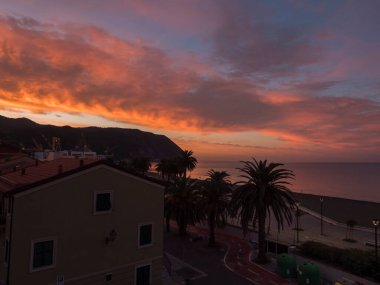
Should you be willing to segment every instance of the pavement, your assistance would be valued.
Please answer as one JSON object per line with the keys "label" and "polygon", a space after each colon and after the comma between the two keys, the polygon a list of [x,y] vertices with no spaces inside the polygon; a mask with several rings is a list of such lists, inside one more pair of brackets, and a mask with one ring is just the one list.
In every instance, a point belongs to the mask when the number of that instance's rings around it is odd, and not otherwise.
{"label": "pavement", "polygon": [[[251,255],[256,253],[248,241],[257,239],[257,232],[251,231],[244,237],[238,221],[229,219],[230,225],[218,230],[216,236],[219,248],[207,248],[207,242],[208,230],[206,225],[189,226],[188,231],[191,236],[202,236],[203,240],[199,242],[191,242],[187,239],[181,239],[175,234],[165,235],[165,249],[174,256],[196,268],[205,275],[190,280],[191,284],[246,284],[275,285],[296,284],[295,280],[283,279],[275,273],[275,260],[276,254],[272,255],[272,262],[264,266],[253,263]],[[313,240],[340,247],[373,250],[373,247],[366,246],[364,242],[374,239],[374,233],[369,229],[364,228],[354,230],[354,238],[358,242],[352,243],[343,241],[347,230],[345,226],[328,219],[324,219],[323,226],[324,235],[320,235],[320,217],[310,212],[301,216],[299,220],[299,227],[303,230],[298,232],[299,243],[308,240]],[[351,280],[357,284],[375,285],[375,283],[318,262],[312,261],[320,267],[324,284],[333,284],[331,280]],[[272,219],[270,233],[267,239],[288,245],[297,245],[297,235],[295,230],[295,221],[290,225],[285,226],[283,231],[278,232],[276,223]],[[308,260],[296,255],[297,264]],[[236,280],[227,272],[228,270],[241,278]],[[184,283],[185,278],[180,279]]]}
{"label": "pavement", "polygon": [[[164,249],[172,264],[172,280],[163,280],[163,285],[181,284],[185,284],[185,280],[189,278],[189,284],[194,285],[224,284],[245,285],[252,285],[251,281],[231,271],[225,266],[224,259],[228,250],[228,245],[218,242],[217,246],[212,248],[208,247],[206,238],[192,242],[190,238],[195,236],[199,236],[198,232],[196,228],[189,228],[189,236],[186,238],[179,237],[176,228],[172,227],[171,233],[165,233],[164,238]],[[190,276],[181,274],[189,269],[199,272],[203,274]],[[177,270],[183,268],[185,270]]]}
{"label": "pavement", "polygon": [[[285,224],[283,229],[278,232],[276,222],[272,215],[271,220],[267,222],[267,229],[269,224],[270,224],[269,234],[267,235],[267,239],[288,245],[295,245],[300,244],[305,241],[314,241],[341,248],[355,248],[365,250],[374,250],[374,246],[370,246],[366,244],[374,244],[374,229],[362,227],[354,227],[352,237],[356,242],[348,242],[343,240],[346,238],[347,230],[347,226],[324,216],[323,218],[323,231],[321,236],[321,223],[320,214],[314,212],[304,207],[299,208],[305,212],[299,218],[298,242],[297,240],[296,219],[294,219],[292,224],[288,225]],[[233,219],[229,218],[227,223],[240,228],[240,223],[238,219]],[[253,229],[252,225],[250,228]]]}

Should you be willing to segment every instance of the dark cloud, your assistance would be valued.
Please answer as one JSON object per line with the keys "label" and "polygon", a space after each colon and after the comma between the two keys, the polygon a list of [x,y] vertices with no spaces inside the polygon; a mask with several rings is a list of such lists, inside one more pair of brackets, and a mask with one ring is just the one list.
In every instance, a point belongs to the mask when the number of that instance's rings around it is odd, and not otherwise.
{"label": "dark cloud", "polygon": [[240,10],[232,12],[229,11],[224,15],[222,24],[216,32],[213,39],[214,58],[217,62],[228,66],[232,75],[255,75],[262,74],[268,76],[273,76],[288,75],[295,72],[299,68],[316,63],[319,57],[320,49],[316,45],[311,43],[310,33],[314,32],[312,28],[303,26],[283,24],[275,21],[270,13],[266,13],[262,14],[262,10],[257,9],[252,13],[249,11]]}
{"label": "dark cloud", "polygon": [[322,146],[380,150],[380,107],[378,102],[368,99],[319,96],[319,92],[340,84],[340,80],[301,81],[284,91],[265,88],[245,76],[237,76],[238,73],[265,73],[278,76],[314,62],[319,52],[308,43],[304,31],[295,29],[289,30],[251,23],[244,27],[245,20],[232,22],[225,26],[225,37],[220,30],[215,43],[215,56],[235,70],[235,77],[226,77],[224,72],[205,74],[199,71],[199,66],[216,70],[220,67],[209,66],[209,62],[197,60],[189,61],[173,57],[167,52],[151,44],[125,41],[95,27],[67,25],[44,25],[30,19],[3,18],[0,21],[0,100],[10,108],[23,108],[38,112],[56,111],[99,115],[115,121],[122,121],[150,127],[174,130],[188,130],[200,132],[223,132],[254,131],[275,136],[282,140]]}

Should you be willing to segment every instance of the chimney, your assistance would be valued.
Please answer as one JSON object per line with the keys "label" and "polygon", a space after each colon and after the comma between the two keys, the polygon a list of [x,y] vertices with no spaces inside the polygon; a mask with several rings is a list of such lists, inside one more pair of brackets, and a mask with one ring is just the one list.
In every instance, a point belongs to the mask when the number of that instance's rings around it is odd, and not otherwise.
{"label": "chimney", "polygon": [[22,168],[21,173],[21,175],[25,175],[26,173],[26,168]]}
{"label": "chimney", "polygon": [[63,165],[58,165],[58,174],[61,174],[63,171]]}
{"label": "chimney", "polygon": [[82,158],[80,161],[80,166],[84,166],[84,160]]}

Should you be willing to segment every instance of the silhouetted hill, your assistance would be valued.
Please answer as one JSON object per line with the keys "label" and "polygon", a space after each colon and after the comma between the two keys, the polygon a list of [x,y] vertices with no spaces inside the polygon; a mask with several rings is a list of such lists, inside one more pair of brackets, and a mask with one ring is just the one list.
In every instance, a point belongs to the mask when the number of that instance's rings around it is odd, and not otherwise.
{"label": "silhouetted hill", "polygon": [[120,159],[144,156],[154,159],[167,158],[177,156],[181,150],[177,145],[164,135],[159,135],[134,129],[110,128],[87,127],[83,128],[75,128],[68,126],[61,127],[50,125],[40,125],[26,118],[12,119],[0,115],[0,139],[12,144],[27,148],[31,148],[40,146],[44,149],[51,148],[52,137],[55,136],[61,138],[61,150],[82,150],[85,146],[98,153],[113,153],[116,158]]}

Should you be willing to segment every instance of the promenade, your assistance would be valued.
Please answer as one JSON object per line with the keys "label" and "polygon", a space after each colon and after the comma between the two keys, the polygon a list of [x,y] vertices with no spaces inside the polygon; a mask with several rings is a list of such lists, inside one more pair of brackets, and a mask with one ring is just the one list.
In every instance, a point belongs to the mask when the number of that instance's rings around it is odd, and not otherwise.
{"label": "promenade", "polygon": [[[200,243],[192,243],[177,237],[166,242],[168,250],[177,257],[185,261],[194,266],[201,272],[206,272],[201,278],[192,280],[192,284],[209,284],[213,283],[224,284],[276,284],[280,285],[295,284],[294,281],[285,280],[273,273],[275,269],[275,260],[263,267],[251,262],[251,256],[256,254],[248,241],[257,241],[257,233],[251,229],[244,237],[237,219],[229,219],[226,227],[217,231],[217,241],[222,246],[216,258],[212,253],[212,249],[206,249],[207,253],[199,253],[199,246],[206,248],[208,231],[206,224],[193,227],[189,227],[189,232],[194,236],[203,236],[204,240]],[[321,235],[321,221],[320,216],[315,207],[311,209],[304,206],[311,201],[316,205],[317,196],[311,197],[307,195],[303,197],[298,197],[301,202],[300,208],[304,213],[299,218],[298,243],[297,241],[296,220],[290,225],[285,225],[283,230],[277,232],[277,224],[273,218],[266,223],[270,230],[266,239],[288,245],[298,245],[305,241],[311,240],[342,248],[355,248],[367,250],[375,250],[370,246],[366,245],[367,242],[374,242],[374,229],[360,226],[354,228],[353,237],[357,242],[348,242],[343,240],[347,233],[347,227],[343,222],[345,218],[365,206],[367,202],[358,202],[356,209],[344,214],[340,213],[341,220],[337,221],[327,216],[323,216],[323,235]],[[313,261],[321,268],[321,276],[327,285],[334,280],[352,280],[360,284],[374,285],[375,283],[321,263]],[[226,269],[234,273],[242,278],[232,280]],[[300,256],[295,256],[298,263],[308,260]],[[373,203],[376,210],[370,209],[376,214],[379,204]],[[177,242],[177,250],[173,250],[172,242]],[[342,199],[334,198],[332,202],[341,203]],[[186,250],[186,254],[181,253],[180,247]],[[212,262],[216,268],[206,265]],[[217,264],[222,263],[224,268]],[[275,254],[271,257],[275,259]]]}
{"label": "promenade", "polygon": [[[362,201],[342,198],[325,196],[323,198],[322,210],[324,216],[339,223],[345,224],[349,220],[355,220],[359,227],[373,228],[372,221],[375,218],[380,219],[380,203],[368,201]],[[294,193],[295,199],[301,203],[301,206],[306,208],[320,215],[321,205],[320,196],[316,195],[300,193]]]}

